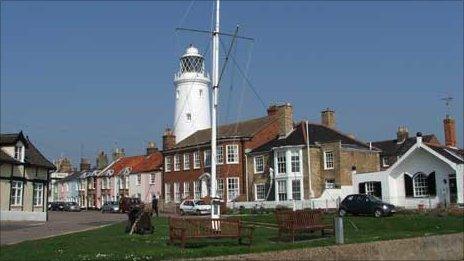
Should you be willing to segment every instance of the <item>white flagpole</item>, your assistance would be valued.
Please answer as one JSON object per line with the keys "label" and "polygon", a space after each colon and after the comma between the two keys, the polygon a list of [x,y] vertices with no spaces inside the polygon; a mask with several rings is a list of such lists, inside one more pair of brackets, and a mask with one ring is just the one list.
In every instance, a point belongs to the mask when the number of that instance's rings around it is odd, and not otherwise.
{"label": "white flagpole", "polygon": [[216,9],[215,28],[213,32],[212,57],[212,112],[211,145],[211,178],[210,182],[211,186],[211,216],[214,220],[220,217],[220,213],[218,204],[213,202],[216,200],[217,194],[216,162],[217,160],[216,156],[217,138],[217,119],[216,117],[217,113],[218,101],[219,67],[219,41],[220,1],[216,0]]}

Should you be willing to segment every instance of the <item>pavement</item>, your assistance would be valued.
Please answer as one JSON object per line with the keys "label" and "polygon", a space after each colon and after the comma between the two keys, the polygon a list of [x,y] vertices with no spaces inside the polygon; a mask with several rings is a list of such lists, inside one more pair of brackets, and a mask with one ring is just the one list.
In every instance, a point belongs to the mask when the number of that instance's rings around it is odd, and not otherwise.
{"label": "pavement", "polygon": [[49,219],[47,222],[17,221],[2,221],[0,224],[0,245],[8,245],[18,243],[27,240],[33,240],[82,231],[93,229],[127,220],[127,214],[113,214],[107,213],[103,214],[99,211],[64,212],[56,211],[49,211],[48,214]]}

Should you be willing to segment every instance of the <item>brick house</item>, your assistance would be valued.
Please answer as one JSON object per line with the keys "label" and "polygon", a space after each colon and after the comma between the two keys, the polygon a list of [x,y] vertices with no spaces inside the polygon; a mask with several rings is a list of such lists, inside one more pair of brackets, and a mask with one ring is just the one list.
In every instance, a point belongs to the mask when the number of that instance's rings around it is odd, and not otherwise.
{"label": "brick house", "polygon": [[351,175],[354,165],[358,172],[369,172],[379,170],[379,150],[373,148],[367,144],[356,139],[351,135],[343,134],[335,128],[335,113],[330,110],[324,110],[321,115],[322,125],[303,121],[297,124],[288,135],[276,138],[250,151],[247,155],[249,160],[247,165],[248,181],[248,192],[252,201],[281,201],[304,200],[320,198],[328,188],[335,192],[341,188],[346,187],[348,191],[352,184]]}
{"label": "brick house", "polygon": [[[293,110],[290,104],[273,105],[268,108],[266,116],[239,122],[219,126],[217,133],[217,174],[218,196],[229,202],[233,200],[243,201],[248,199],[246,172],[246,163],[247,159],[246,152],[262,145],[280,135],[284,135],[293,128]],[[185,198],[202,198],[209,195],[211,152],[210,154],[211,138],[211,128],[197,131],[180,142],[176,142],[174,133],[168,129],[163,136],[163,145],[164,167],[163,178],[164,186],[162,195],[165,201],[178,203]]]}

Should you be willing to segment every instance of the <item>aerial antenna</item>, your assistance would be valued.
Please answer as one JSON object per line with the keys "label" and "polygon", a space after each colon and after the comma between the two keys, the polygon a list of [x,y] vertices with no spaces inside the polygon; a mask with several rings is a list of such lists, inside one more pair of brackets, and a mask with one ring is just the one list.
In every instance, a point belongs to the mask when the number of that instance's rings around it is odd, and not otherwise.
{"label": "aerial antenna", "polygon": [[449,118],[451,114],[451,104],[454,98],[450,95],[448,95],[448,96],[441,99],[441,100],[445,101],[446,111],[446,118]]}

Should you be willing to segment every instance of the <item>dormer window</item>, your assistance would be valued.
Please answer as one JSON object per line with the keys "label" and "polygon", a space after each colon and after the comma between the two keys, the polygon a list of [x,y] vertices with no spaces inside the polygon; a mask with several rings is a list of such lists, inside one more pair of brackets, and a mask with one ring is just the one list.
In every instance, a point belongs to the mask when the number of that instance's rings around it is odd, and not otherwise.
{"label": "dormer window", "polygon": [[23,160],[24,162],[24,146],[18,145],[15,146],[15,151],[14,158],[22,162]]}

